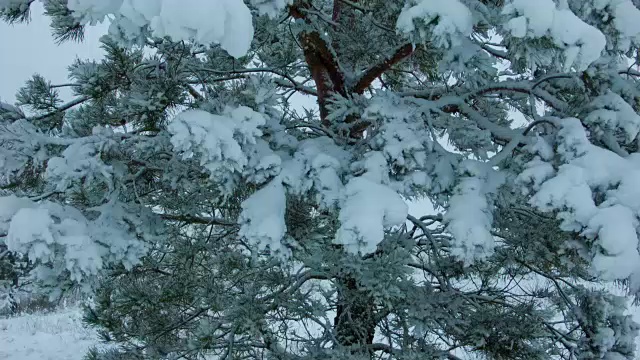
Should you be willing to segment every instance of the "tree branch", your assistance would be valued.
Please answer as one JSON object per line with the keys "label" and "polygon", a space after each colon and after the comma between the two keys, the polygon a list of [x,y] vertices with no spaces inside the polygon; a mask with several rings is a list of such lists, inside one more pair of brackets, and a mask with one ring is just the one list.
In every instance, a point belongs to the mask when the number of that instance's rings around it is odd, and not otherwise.
{"label": "tree branch", "polygon": [[542,82],[557,78],[567,78],[558,74],[540,79],[536,81],[505,81],[488,84],[480,88],[469,91],[466,93],[453,93],[447,95],[447,88],[439,88],[422,91],[411,91],[398,93],[400,96],[411,97],[433,101],[446,102],[443,106],[460,104],[462,102],[466,102],[480,96],[489,94],[518,93],[532,95],[548,104],[549,106],[562,113],[566,113],[568,105],[548,92],[538,87]]}
{"label": "tree branch", "polygon": [[186,84],[187,91],[188,91],[191,96],[197,100],[203,100],[204,98],[192,85],[188,84]]}
{"label": "tree branch", "polygon": [[257,73],[270,73],[282,77],[292,84],[290,85],[286,83],[283,79],[273,79],[277,84],[284,87],[292,88],[310,95],[317,95],[316,91],[301,84],[296,81],[291,75],[287,74],[286,70],[281,72],[278,68],[261,67],[257,67],[253,68],[239,69],[236,70],[224,71],[207,68],[202,68],[202,70],[213,73],[220,74],[234,74]]}
{"label": "tree branch", "polygon": [[83,96],[75,99],[63,105],[55,110],[45,114],[32,117],[26,119],[30,121],[35,121],[44,119],[51,116],[61,113],[71,108],[81,104],[91,99],[87,96]]}
{"label": "tree branch", "polygon": [[318,96],[318,95],[317,91],[309,87],[303,85],[297,82],[296,82],[289,80],[290,84],[286,81],[285,80],[276,78],[275,80],[274,78],[274,83],[282,87],[293,89],[302,93],[313,96]]}
{"label": "tree branch", "polygon": [[203,217],[187,215],[178,215],[162,214],[158,214],[161,218],[165,220],[183,222],[193,224],[211,225],[232,226],[238,225],[234,222],[223,219],[210,217]]}
{"label": "tree branch", "polygon": [[356,1],[340,0],[336,0],[336,2],[342,3],[360,11],[364,13],[371,11],[365,7],[358,4],[357,5],[357,0]]}
{"label": "tree branch", "polygon": [[354,93],[361,94],[370,86],[372,82],[396,64],[400,62],[412,54],[414,50],[413,44],[408,43],[396,50],[394,54],[365,72],[356,83],[353,89]]}

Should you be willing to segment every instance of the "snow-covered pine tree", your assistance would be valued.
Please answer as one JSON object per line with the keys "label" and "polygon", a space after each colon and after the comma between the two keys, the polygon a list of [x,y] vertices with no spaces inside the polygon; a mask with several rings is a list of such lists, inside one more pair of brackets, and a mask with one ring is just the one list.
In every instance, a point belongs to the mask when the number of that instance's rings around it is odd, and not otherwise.
{"label": "snow-covered pine tree", "polygon": [[[83,28],[109,17],[112,26],[103,41],[105,58],[98,62],[79,60],[69,67],[70,84],[52,84],[37,74],[17,93],[18,104],[0,107],[0,162],[3,195],[0,199],[0,232],[7,251],[28,257],[33,265],[30,277],[54,296],[79,287],[95,296],[86,316],[118,350],[92,351],[92,359],[334,359],[382,358],[387,359],[633,359],[638,328],[626,311],[628,298],[615,296],[611,283],[622,285],[631,297],[640,291],[640,255],[638,251],[640,160],[640,73],[636,69],[640,39],[640,12],[637,0],[157,0],[42,0],[57,40],[82,39]],[[0,0],[1,17],[10,22],[28,20],[31,0]],[[407,204],[432,201],[435,211],[409,214]],[[59,87],[70,87],[76,97],[67,103],[58,94]],[[301,110],[300,101],[313,97],[316,108]]]}

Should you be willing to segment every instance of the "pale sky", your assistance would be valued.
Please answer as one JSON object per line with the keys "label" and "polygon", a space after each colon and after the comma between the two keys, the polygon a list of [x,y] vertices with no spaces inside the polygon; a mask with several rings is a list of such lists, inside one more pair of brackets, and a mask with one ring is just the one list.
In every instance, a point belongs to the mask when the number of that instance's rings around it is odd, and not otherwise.
{"label": "pale sky", "polygon": [[91,58],[98,58],[102,55],[98,40],[100,36],[106,32],[107,25],[100,25],[89,28],[85,37],[85,41],[81,43],[69,42],[59,45],[55,43],[49,28],[50,19],[43,15],[43,9],[40,2],[35,2],[32,8],[32,21],[27,24],[8,25],[0,21],[0,100],[13,104],[15,100],[15,92],[35,73],[39,73],[53,83],[66,83],[67,68],[76,57],[84,59]]}

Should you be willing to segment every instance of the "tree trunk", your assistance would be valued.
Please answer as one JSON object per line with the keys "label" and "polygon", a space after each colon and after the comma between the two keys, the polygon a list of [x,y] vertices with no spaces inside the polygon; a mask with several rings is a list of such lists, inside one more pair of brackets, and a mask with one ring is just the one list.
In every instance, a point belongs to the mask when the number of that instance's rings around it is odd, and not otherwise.
{"label": "tree trunk", "polygon": [[338,301],[334,326],[338,342],[338,346],[351,348],[353,353],[366,354],[370,353],[370,346],[373,342],[376,325],[374,299],[368,291],[359,287],[355,278],[349,276],[338,280]]}

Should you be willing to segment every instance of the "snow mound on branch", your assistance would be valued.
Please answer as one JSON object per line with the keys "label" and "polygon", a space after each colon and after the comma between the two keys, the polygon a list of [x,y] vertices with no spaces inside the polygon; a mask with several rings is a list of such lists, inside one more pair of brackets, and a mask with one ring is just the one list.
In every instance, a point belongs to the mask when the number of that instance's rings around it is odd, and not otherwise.
{"label": "snow mound on branch", "polygon": [[279,12],[285,8],[285,7],[293,2],[293,0],[250,0],[252,4],[258,11],[258,13],[267,15],[271,17],[277,16]]}
{"label": "snow mound on branch", "polygon": [[331,139],[325,138],[305,139],[300,142],[295,153],[291,156],[282,153],[277,155],[272,153],[265,157],[276,160],[279,166],[273,167],[271,173],[274,177],[269,183],[252,195],[242,203],[242,211],[239,221],[241,227],[240,234],[260,250],[268,249],[275,254],[285,258],[289,256],[290,250],[285,246],[283,241],[286,235],[285,215],[286,211],[286,194],[297,196],[310,193],[315,195],[315,199],[320,207],[325,209],[334,207],[339,204],[344,187],[339,175],[348,161],[348,154],[337,146]]}
{"label": "snow mound on branch", "polygon": [[607,93],[598,97],[591,102],[591,107],[595,109],[584,119],[586,123],[592,124],[598,127],[600,131],[605,130],[613,131],[619,129],[623,130],[627,138],[627,142],[633,141],[638,135],[640,131],[640,117],[631,106],[622,98],[618,95],[608,90]]}
{"label": "snow mound on branch", "polygon": [[102,257],[103,249],[89,237],[86,219],[77,211],[69,207],[63,207],[53,203],[46,202],[20,209],[13,215],[9,226],[6,243],[9,250],[27,255],[31,261],[64,269],[70,272],[70,280],[80,282],[84,277],[96,275],[102,267]]}
{"label": "snow mound on branch", "polygon": [[[10,104],[0,101],[0,122],[9,121],[13,121],[25,118],[25,115],[22,110]],[[0,4],[0,10],[2,7]]]}
{"label": "snow mound on branch", "polygon": [[[112,172],[112,168],[104,163],[101,159],[100,145],[89,141],[79,141],[69,146],[62,152],[61,157],[53,157],[49,159],[45,175],[46,179],[55,184],[58,191],[64,191],[77,181],[82,181],[86,184],[99,180],[103,181],[110,189],[113,189]],[[100,179],[96,179],[98,174],[102,175]]]}
{"label": "snow mound on branch", "polygon": [[454,190],[454,194],[449,200],[447,211],[444,218],[448,231],[453,237],[453,254],[466,263],[471,263],[476,260],[481,260],[492,254],[495,246],[495,240],[490,231],[493,221],[490,197],[504,181],[504,177],[495,171],[484,166],[480,163],[472,161],[466,161],[461,164],[465,172]]}
{"label": "snow mound on branch", "polygon": [[321,137],[314,139],[306,139],[300,142],[296,151],[293,156],[284,162],[281,177],[289,192],[296,195],[300,195],[310,191],[315,194],[315,199],[320,206],[326,209],[334,207],[338,204],[344,186],[340,177],[349,162],[350,155],[338,146],[329,138]]}
{"label": "snow mound on branch", "polygon": [[271,149],[266,141],[262,139],[256,139],[256,145],[247,148],[246,152],[248,160],[248,165],[245,170],[244,174],[247,176],[247,180],[254,184],[261,185],[276,176],[281,172],[282,158]]}
{"label": "snow mound on branch", "polygon": [[72,11],[75,17],[79,19],[83,23],[93,25],[103,21],[107,15],[115,14],[119,12],[120,7],[122,6],[123,0],[69,0],[67,4],[68,9]]}
{"label": "snow mound on branch", "polygon": [[[640,181],[640,154],[634,154],[624,158],[610,151],[591,144],[579,119],[569,118],[558,122],[560,128],[558,152],[565,161],[550,178],[542,183],[539,190],[530,200],[531,204],[543,211],[558,211],[558,218],[562,220],[561,228],[566,231],[578,232],[592,243],[592,269],[605,280],[626,279],[638,271],[640,260],[638,249],[638,218],[640,214],[640,192],[637,185]],[[533,177],[539,178],[549,177],[549,168],[540,166],[541,173]],[[605,197],[599,204],[594,201],[596,191],[604,193]]]}
{"label": "snow mound on branch", "polygon": [[26,119],[23,118],[16,121],[8,123],[0,123],[0,141],[3,145],[0,148],[0,183],[5,185],[21,175],[27,169],[30,162],[39,166],[47,160],[48,156],[47,149],[42,146],[39,140],[40,133],[35,126]]}
{"label": "snow mound on branch", "polygon": [[425,126],[422,113],[401,99],[388,96],[376,96],[370,101],[370,105],[366,108],[364,117],[375,117],[382,118],[380,126],[379,135],[375,137],[376,145],[382,148],[384,155],[392,166],[402,169],[407,172],[422,168],[426,160],[426,154],[433,151],[433,144],[430,137],[431,134]]}
{"label": "snow mound on branch", "polygon": [[285,215],[286,209],[286,197],[285,190],[279,179],[275,179],[266,186],[253,194],[242,203],[242,211],[239,219],[240,229],[239,235],[247,239],[253,245],[262,251],[269,249],[275,255],[286,257],[290,254],[290,250],[284,246],[282,241],[286,233]]}
{"label": "snow mound on branch", "polygon": [[[146,253],[146,246],[138,238],[137,234],[130,234],[128,228],[130,224],[138,225],[142,222],[137,216],[128,214],[123,207],[113,204],[109,204],[93,209],[101,214],[94,220],[89,220],[77,209],[47,201],[37,203],[25,198],[19,198],[12,196],[0,197],[0,231],[7,233],[5,243],[10,251],[27,255],[30,261],[38,265],[34,273],[36,279],[54,287],[60,285],[59,274],[66,273],[70,281],[85,286],[91,286],[91,281],[103,267],[103,263],[119,263],[129,270]],[[151,236],[153,231],[148,230],[146,236]]]}
{"label": "snow mound on branch", "polygon": [[[525,167],[517,177],[516,180],[520,183],[530,186],[535,191],[540,190],[540,187],[543,182],[555,175],[555,170],[551,164],[543,160],[538,156],[527,163]],[[529,193],[525,189],[524,194]]]}
{"label": "snow mound on branch", "polygon": [[536,1],[524,0],[512,0],[503,8],[503,14],[512,17],[506,24],[506,29],[510,31],[512,36],[519,38],[537,38],[548,36],[554,41],[557,46],[565,50],[565,71],[569,70],[573,65],[578,71],[582,71],[599,58],[606,45],[606,36],[596,28],[587,24],[574,14],[569,8],[558,8],[553,0],[540,0]]}
{"label": "snow mound on branch", "polygon": [[437,23],[432,30],[434,35],[439,41],[440,46],[450,47],[460,45],[460,37],[466,37],[470,35],[473,29],[473,18],[472,14],[468,8],[458,0],[437,1],[429,0],[412,1],[413,6],[408,6],[403,9],[399,16],[395,27],[401,32],[408,33],[416,31],[414,20],[421,20],[426,24],[433,22]]}
{"label": "snow mound on branch", "polygon": [[8,195],[10,196],[0,197],[0,233],[5,234],[8,232],[10,223],[13,217],[20,209],[27,208],[31,208],[35,207],[35,203],[28,199],[16,197],[15,195]]}
{"label": "snow mound on branch", "polygon": [[171,141],[175,151],[181,152],[184,159],[190,158],[197,154],[200,158],[200,163],[213,177],[222,178],[233,172],[241,173],[250,162],[243,147],[247,145],[256,145],[256,139],[263,133],[257,128],[265,124],[265,119],[262,114],[256,112],[247,107],[242,106],[237,108],[229,108],[221,115],[215,115],[202,110],[187,110],[177,115],[168,127],[168,131],[172,134]]}
{"label": "snow mound on branch", "polygon": [[385,228],[401,225],[405,221],[408,214],[408,207],[404,200],[393,190],[366,177],[357,177],[350,180],[345,187],[342,204],[339,215],[340,225],[333,243],[344,245],[345,251],[355,254],[367,254],[375,252],[377,245],[383,240]]}
{"label": "snow mound on branch", "polygon": [[68,7],[83,24],[95,24],[104,20],[106,16],[111,15],[115,16],[110,32],[117,28],[133,35],[139,34],[142,28],[148,26],[153,35],[160,37],[168,36],[175,41],[195,41],[201,44],[218,44],[231,55],[235,57],[240,57],[245,55],[249,49],[254,33],[251,12],[242,0],[211,0],[207,1],[193,0],[69,0]]}
{"label": "snow mound on branch", "polygon": [[25,7],[29,5],[30,1],[28,0],[0,0],[0,10],[2,9],[6,9],[20,7]]}
{"label": "snow mound on branch", "polygon": [[594,2],[593,7],[598,11],[606,10],[612,18],[612,22],[618,33],[618,48],[625,50],[630,47],[632,41],[636,42],[640,41],[640,11],[632,1],[628,0],[598,0]]}
{"label": "snow mound on branch", "polygon": [[243,211],[240,218],[241,233],[260,248],[283,249],[282,241],[285,235],[286,229],[284,218],[286,207],[286,193],[298,196],[304,194],[314,194],[317,204],[324,209],[340,207],[339,218],[341,225],[335,236],[334,243],[344,245],[346,252],[366,254],[372,253],[383,239],[384,229],[403,224],[408,213],[408,208],[401,196],[387,185],[389,170],[383,154],[375,151],[353,166],[365,171],[363,175],[351,179],[345,186],[340,177],[350,162],[350,155],[327,138],[303,140],[292,157],[284,157],[280,174],[275,177],[270,183],[243,202]]}

